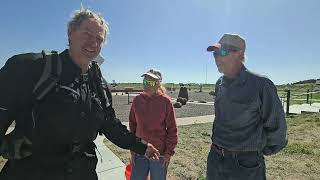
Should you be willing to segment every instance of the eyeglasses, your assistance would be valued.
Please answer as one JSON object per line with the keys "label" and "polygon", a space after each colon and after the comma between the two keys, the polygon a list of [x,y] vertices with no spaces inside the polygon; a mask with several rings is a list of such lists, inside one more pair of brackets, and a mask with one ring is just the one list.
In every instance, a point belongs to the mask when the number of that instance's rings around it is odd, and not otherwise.
{"label": "eyeglasses", "polygon": [[150,87],[156,86],[157,81],[149,80],[144,79],[143,81],[143,85],[146,86],[152,86]]}

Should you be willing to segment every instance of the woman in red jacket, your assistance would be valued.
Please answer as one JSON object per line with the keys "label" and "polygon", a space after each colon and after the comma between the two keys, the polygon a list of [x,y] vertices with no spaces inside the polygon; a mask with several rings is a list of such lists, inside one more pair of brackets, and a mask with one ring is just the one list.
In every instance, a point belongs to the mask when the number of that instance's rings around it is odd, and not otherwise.
{"label": "woman in red jacket", "polygon": [[131,180],[139,180],[146,179],[150,170],[150,178],[153,180],[165,180],[166,178],[168,165],[171,158],[174,154],[177,141],[177,132],[175,112],[171,102],[171,98],[166,95],[165,88],[161,86],[162,76],[159,70],[152,69],[142,75],[143,81],[144,91],[134,98],[130,111],[129,122],[130,131],[134,133],[143,140],[154,145],[159,151],[161,156],[159,160],[149,160],[143,156],[137,154],[131,153],[131,158],[133,166],[131,176]]}

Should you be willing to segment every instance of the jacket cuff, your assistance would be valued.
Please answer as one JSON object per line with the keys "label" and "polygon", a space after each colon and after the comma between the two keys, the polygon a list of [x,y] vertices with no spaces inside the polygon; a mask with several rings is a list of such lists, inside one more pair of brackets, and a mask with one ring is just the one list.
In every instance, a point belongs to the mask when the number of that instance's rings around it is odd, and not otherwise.
{"label": "jacket cuff", "polygon": [[138,137],[136,143],[129,149],[131,150],[138,154],[144,155],[146,151],[147,147],[147,144],[144,142],[139,138]]}

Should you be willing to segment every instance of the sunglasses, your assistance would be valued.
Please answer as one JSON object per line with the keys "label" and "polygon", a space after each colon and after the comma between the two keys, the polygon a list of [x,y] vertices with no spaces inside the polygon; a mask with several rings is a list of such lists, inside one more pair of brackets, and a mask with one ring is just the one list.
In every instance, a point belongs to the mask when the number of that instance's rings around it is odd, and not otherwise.
{"label": "sunglasses", "polygon": [[229,55],[231,51],[232,52],[236,52],[239,50],[233,49],[228,49],[220,48],[222,49],[218,49],[218,50],[213,52],[213,55],[216,57],[221,56],[219,57],[224,57]]}
{"label": "sunglasses", "polygon": [[218,50],[213,52],[213,54],[216,58],[218,56],[223,57],[228,56],[230,54],[230,50],[222,49],[223,48],[219,49]]}
{"label": "sunglasses", "polygon": [[144,87],[145,86],[149,86],[152,87],[156,86],[157,81],[149,80],[144,79],[143,82]]}

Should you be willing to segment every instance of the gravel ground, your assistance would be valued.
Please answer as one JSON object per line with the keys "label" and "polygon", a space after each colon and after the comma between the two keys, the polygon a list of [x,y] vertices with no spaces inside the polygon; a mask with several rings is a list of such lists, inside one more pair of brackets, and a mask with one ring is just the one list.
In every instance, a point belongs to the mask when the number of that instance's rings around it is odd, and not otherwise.
{"label": "gravel ground", "polygon": [[[213,96],[209,95],[209,93],[207,92],[190,92],[188,93],[189,97],[189,100],[192,101],[200,101],[213,102]],[[176,91],[172,93],[170,92],[168,92],[168,95],[174,98],[177,98],[179,93],[179,91]]]}
{"label": "gravel ground", "polygon": [[[191,104],[187,104],[181,108],[175,108],[176,116],[177,118],[186,117],[202,116],[206,115],[210,115],[214,114],[213,106],[205,105]],[[119,96],[113,96],[113,106],[116,112],[116,116],[123,122],[128,121],[128,118],[130,110],[131,104],[129,106],[128,103],[127,96],[121,96],[117,95]],[[213,101],[212,98],[208,93],[192,93],[191,95],[190,93],[190,98],[194,98],[193,99],[198,101],[200,100]],[[168,95],[172,97],[177,97],[177,95],[173,96],[174,94],[169,93]],[[130,101],[132,101],[134,97],[130,96]],[[211,98],[211,100],[206,100]],[[208,94],[207,96],[205,95]],[[194,99],[197,98],[199,99]]]}

